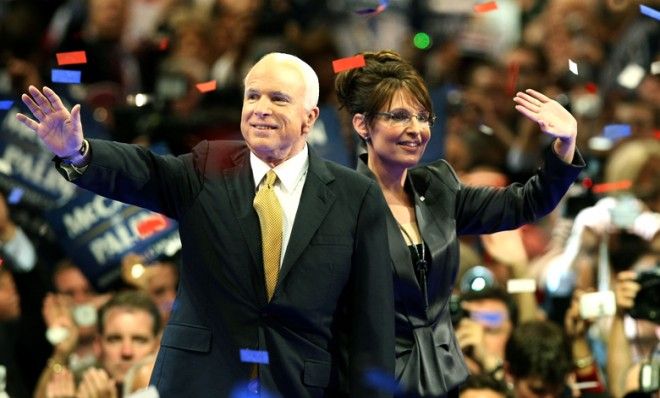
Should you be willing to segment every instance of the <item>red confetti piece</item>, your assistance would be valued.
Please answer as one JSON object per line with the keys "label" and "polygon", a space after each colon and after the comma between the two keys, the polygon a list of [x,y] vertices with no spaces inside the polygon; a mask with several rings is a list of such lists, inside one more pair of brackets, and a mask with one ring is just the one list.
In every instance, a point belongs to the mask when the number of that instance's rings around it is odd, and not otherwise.
{"label": "red confetti piece", "polygon": [[654,133],[654,135],[655,139],[659,139],[660,141],[660,130],[656,130]]}
{"label": "red confetti piece", "polygon": [[199,91],[203,93],[212,91],[216,90],[217,86],[217,82],[216,80],[212,80],[210,81],[196,84],[196,87]]}
{"label": "red confetti piece", "polygon": [[594,185],[592,191],[595,193],[603,193],[621,190],[629,189],[632,185],[632,181],[628,180],[621,181],[608,183],[603,183]]}
{"label": "red confetti piece", "polygon": [[66,65],[79,64],[83,64],[87,63],[86,52],[84,51],[74,51],[72,52],[67,52],[57,53],[56,55],[58,66]]}
{"label": "red confetti piece", "polygon": [[598,88],[596,84],[592,82],[588,82],[587,84],[586,82],[585,88],[589,93],[593,94],[597,94]]}
{"label": "red confetti piece", "polygon": [[497,9],[497,5],[496,1],[490,1],[490,2],[479,4],[475,4],[474,7],[474,11],[478,13],[480,13],[492,11]]}
{"label": "red confetti piece", "polygon": [[365,66],[366,64],[365,60],[363,55],[358,55],[356,56],[343,58],[335,60],[332,62],[334,73],[338,73],[343,71],[361,67]]}
{"label": "red confetti piece", "polygon": [[514,94],[516,90],[519,73],[520,65],[516,62],[512,62],[508,68],[508,72],[507,77],[508,77],[506,89],[509,96]]}
{"label": "red confetti piece", "polygon": [[583,187],[584,187],[587,189],[591,188],[593,186],[593,182],[591,178],[587,177],[585,177],[582,182]]}

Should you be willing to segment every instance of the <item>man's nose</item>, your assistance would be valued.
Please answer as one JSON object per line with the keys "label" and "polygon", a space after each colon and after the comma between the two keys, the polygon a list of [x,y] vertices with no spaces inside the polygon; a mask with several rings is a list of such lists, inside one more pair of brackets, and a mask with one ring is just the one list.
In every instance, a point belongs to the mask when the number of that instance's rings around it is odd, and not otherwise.
{"label": "man's nose", "polygon": [[122,357],[127,358],[132,358],[133,356],[133,345],[132,341],[128,340],[130,341],[125,341],[122,343],[121,352]]}
{"label": "man's nose", "polygon": [[254,104],[254,112],[257,116],[262,117],[270,115],[272,113],[271,104],[270,100],[267,97],[263,96]]}

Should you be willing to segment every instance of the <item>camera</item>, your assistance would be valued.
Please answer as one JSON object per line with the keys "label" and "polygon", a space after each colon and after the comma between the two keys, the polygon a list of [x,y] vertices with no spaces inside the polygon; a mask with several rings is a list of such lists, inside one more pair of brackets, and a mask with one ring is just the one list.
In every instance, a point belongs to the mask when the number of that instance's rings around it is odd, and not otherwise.
{"label": "camera", "polygon": [[461,306],[461,296],[454,294],[452,294],[449,301],[449,308],[450,318],[453,326],[457,327],[460,321],[464,318],[470,317],[469,311],[465,309]]}
{"label": "camera", "polygon": [[649,320],[660,325],[660,263],[653,269],[639,272],[635,281],[641,286],[635,298],[633,307],[630,309],[629,314],[632,318]]}

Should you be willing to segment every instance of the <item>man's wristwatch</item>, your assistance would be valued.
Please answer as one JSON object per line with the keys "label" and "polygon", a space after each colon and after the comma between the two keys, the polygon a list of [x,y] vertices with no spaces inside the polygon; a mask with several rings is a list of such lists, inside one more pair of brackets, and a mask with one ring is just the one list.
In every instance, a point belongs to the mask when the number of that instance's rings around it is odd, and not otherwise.
{"label": "man's wristwatch", "polygon": [[64,163],[70,165],[74,167],[81,167],[86,165],[88,159],[89,145],[87,140],[83,139],[81,146],[78,151],[72,155],[65,157],[59,159]]}

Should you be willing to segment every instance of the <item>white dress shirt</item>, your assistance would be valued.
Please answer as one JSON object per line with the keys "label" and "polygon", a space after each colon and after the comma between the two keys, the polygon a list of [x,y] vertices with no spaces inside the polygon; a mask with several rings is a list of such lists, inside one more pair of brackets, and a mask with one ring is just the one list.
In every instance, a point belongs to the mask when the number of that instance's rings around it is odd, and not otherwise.
{"label": "white dress shirt", "polygon": [[[280,259],[280,267],[281,267],[291,234],[295,218],[299,204],[308,168],[308,148],[307,145],[297,154],[273,168],[278,178],[274,187],[275,193],[282,208],[283,212],[283,226],[282,247]],[[258,191],[260,184],[267,172],[271,169],[269,165],[264,162],[251,152],[250,155],[250,160],[255,186],[255,191]]]}

